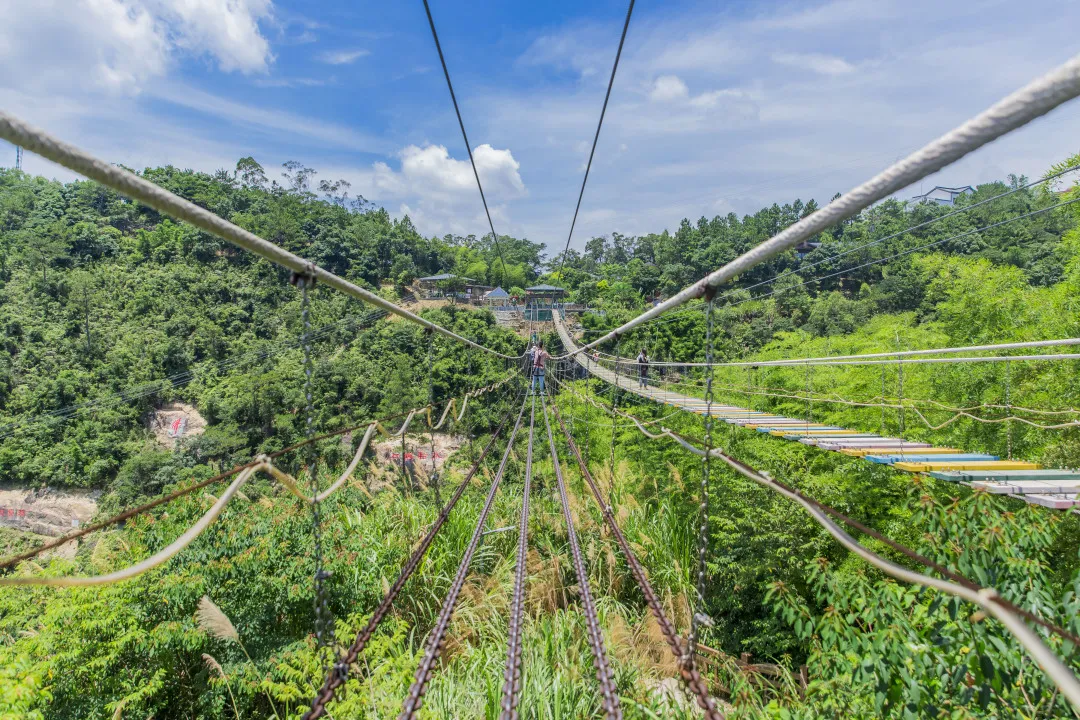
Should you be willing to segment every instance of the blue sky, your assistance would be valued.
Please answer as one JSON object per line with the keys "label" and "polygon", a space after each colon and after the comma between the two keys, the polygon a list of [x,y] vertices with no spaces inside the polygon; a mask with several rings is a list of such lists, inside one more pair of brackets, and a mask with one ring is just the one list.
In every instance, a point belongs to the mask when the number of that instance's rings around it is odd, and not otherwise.
{"label": "blue sky", "polygon": [[[614,231],[632,234],[675,228],[681,218],[752,212],[767,204],[812,198],[825,202],[1079,51],[1080,3],[909,0],[697,3],[640,1],[637,6],[573,244]],[[166,163],[203,170],[233,167],[240,156],[253,155],[274,177],[281,163],[292,158],[318,170],[317,180],[344,178],[361,194],[399,216],[408,213],[424,234],[484,232],[486,224],[420,1],[381,3],[335,0],[0,0],[0,106],[112,161],[139,168]],[[499,232],[563,246],[626,7],[624,2],[515,2],[431,0],[435,18]],[[1016,172],[1035,176],[1080,149],[1080,104],[1073,103],[921,184],[975,184]],[[71,173],[29,156],[27,170],[69,180]],[[11,165],[13,151],[0,148],[0,164]]]}

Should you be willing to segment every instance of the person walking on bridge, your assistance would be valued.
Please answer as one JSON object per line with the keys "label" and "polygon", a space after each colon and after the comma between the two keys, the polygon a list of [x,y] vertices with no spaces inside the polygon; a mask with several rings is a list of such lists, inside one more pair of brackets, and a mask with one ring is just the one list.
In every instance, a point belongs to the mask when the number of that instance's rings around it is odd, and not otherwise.
{"label": "person walking on bridge", "polygon": [[644,388],[648,387],[648,375],[649,359],[646,351],[643,347],[638,354],[636,361],[638,365],[639,379],[639,387]]}
{"label": "person walking on bridge", "polygon": [[545,360],[551,357],[546,351],[542,340],[533,348],[532,355],[532,382],[531,393],[535,395],[538,383],[541,394],[545,392]]}

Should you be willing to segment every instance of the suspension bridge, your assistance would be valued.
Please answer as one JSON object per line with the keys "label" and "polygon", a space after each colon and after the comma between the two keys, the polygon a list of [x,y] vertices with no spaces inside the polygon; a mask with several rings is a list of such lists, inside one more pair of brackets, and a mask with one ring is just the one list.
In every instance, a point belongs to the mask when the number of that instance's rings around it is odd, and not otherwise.
{"label": "suspension bridge", "polygon": [[[708,552],[711,466],[717,462],[797,504],[842,546],[888,576],[965,600],[1002,624],[1075,709],[1080,710],[1080,681],[1046,642],[1053,635],[1080,646],[1080,637],[1029,609],[1018,606],[997,591],[940,564],[714,446],[713,420],[916,472],[1018,496],[1050,507],[1073,507],[1080,491],[1077,473],[1046,470],[1031,463],[854,430],[713,402],[713,314],[717,288],[771,257],[789,249],[1080,95],[1080,57],[1075,57],[683,290],[589,343],[575,344],[560,317],[555,323],[567,352],[557,360],[572,360],[613,387],[703,417],[704,437],[693,437],[637,417],[612,404],[609,415],[629,420],[649,439],[674,443],[703,460],[697,520],[697,534],[696,595],[688,634],[681,636],[651,586],[647,570],[620,529],[615,510],[596,482],[558,408],[543,396],[525,396],[525,375],[517,370],[524,357],[503,354],[397,305],[142,178],[64,142],[6,112],[0,112],[0,137],[288,270],[303,299],[306,415],[305,440],[77,531],[0,562],[0,585],[92,585],[127,581],[167,562],[195,542],[252,476],[263,472],[312,509],[316,643],[327,654],[334,645],[322,557],[320,504],[349,481],[374,434],[402,437],[416,416],[426,417],[429,431],[467,418],[469,400],[492,396],[520,400],[520,406],[503,418],[350,646],[325,667],[325,674],[304,718],[328,717],[329,706],[357,670],[357,661],[489,455],[505,444],[469,543],[427,639],[399,718],[414,718],[422,705],[494,501],[508,474],[508,460],[522,432],[528,433],[513,593],[508,621],[508,642],[499,717],[518,718],[521,690],[525,565],[528,548],[529,498],[540,414],[557,485],[594,666],[601,710],[608,719],[622,717],[621,705],[575,525],[562,463],[577,467],[674,659],[688,694],[709,720],[724,716],[695,660],[706,610],[705,585]],[[497,384],[463,391],[456,416],[453,400],[446,403],[437,421],[434,404],[317,437],[312,420],[310,290],[316,282],[473,350],[506,360],[508,372]],[[129,567],[104,575],[83,577],[45,576],[19,564],[46,550],[152,510],[181,496],[227,479],[230,483],[211,508],[165,549]],[[610,368],[584,355],[692,301],[705,298],[708,318],[705,397],[650,387],[639,387],[623,373],[618,352]],[[364,428],[364,439],[346,471],[324,489],[319,487],[314,467],[317,441]],[[631,1],[566,244],[568,249],[634,6]],[[426,14],[471,162],[473,155],[427,0]],[[273,461],[293,451],[305,454],[309,488]],[[852,536],[851,531],[876,539],[906,558],[907,566],[886,558]],[[474,173],[498,255],[502,253],[474,161]],[[854,359],[826,358],[822,362],[874,362],[866,356]],[[391,432],[384,424],[401,416],[403,425]],[[566,382],[556,379],[557,388],[575,392]],[[612,433],[611,463],[615,461],[615,437]]]}
{"label": "suspension bridge", "polygon": [[[639,365],[628,358],[591,356],[580,352],[561,313],[555,312],[554,324],[563,346],[572,353],[573,360],[590,375],[597,377],[621,390],[663,405],[720,420],[733,426],[860,458],[873,463],[890,465],[901,471],[925,474],[936,479],[960,483],[995,494],[1005,494],[1035,504],[1057,509],[1068,509],[1080,504],[1080,470],[1042,468],[1038,463],[1002,458],[995,454],[972,452],[811,421],[809,412],[804,418],[788,417],[737,406],[710,403],[706,399],[669,390],[653,382],[641,383]],[[993,349],[1026,349],[1080,344],[1080,339],[1064,339],[1059,341],[1041,341],[993,346],[980,346],[815,359],[779,361],[770,364],[790,367],[813,367],[818,364],[879,362],[897,364],[918,362],[930,355],[952,354]],[[1080,353],[1055,353],[1036,355],[938,358],[941,362],[1052,361],[1080,361]],[[651,365],[654,369],[694,367],[694,363],[660,363]],[[770,366],[769,360],[758,363],[715,363],[714,366],[737,365],[753,368]],[[1074,420],[1042,427],[1056,429],[1080,427],[1080,421]],[[1031,422],[1024,418],[1011,416],[994,421]],[[789,396],[801,400],[811,397]]]}

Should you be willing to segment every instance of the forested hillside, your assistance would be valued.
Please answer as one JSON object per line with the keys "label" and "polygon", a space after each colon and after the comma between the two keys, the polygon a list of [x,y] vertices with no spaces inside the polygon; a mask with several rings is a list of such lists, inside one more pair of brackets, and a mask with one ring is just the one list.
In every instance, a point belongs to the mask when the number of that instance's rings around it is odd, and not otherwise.
{"label": "forested hillside", "polygon": [[[160,479],[143,488],[162,466],[235,461],[297,440],[301,382],[299,293],[288,282],[288,274],[189,226],[179,225],[90,182],[63,184],[0,170],[0,324],[5,338],[0,362],[0,479],[21,484],[102,487],[117,483],[150,492],[160,488]],[[288,188],[266,181],[257,163],[245,158],[234,173],[207,175],[167,168],[145,171],[147,178],[359,284],[397,296],[395,287],[419,276],[459,267],[493,282],[526,283],[539,263],[539,246],[507,238],[500,244],[508,262],[505,278],[492,253],[490,238],[421,238],[407,218],[394,222],[385,211],[339,196],[319,200],[308,188],[310,170],[286,169]],[[318,288],[312,306],[312,323],[321,329],[317,346],[318,428],[330,428],[415,406],[427,398],[426,341],[412,325],[377,323],[371,309]],[[145,427],[149,410],[175,399],[192,402],[210,423],[206,434],[187,444],[181,456],[156,451]],[[433,381],[437,400],[458,391],[469,367],[459,350],[437,341]],[[457,314],[453,308],[437,315],[484,344],[511,349],[509,336],[497,332],[489,315]],[[486,369],[473,377],[478,387],[491,378]]]}
{"label": "forested hillside", "polygon": [[[102,489],[109,511],[179,488],[304,437],[300,294],[282,270],[89,182],[59,183],[0,169],[0,482],[20,487],[58,486]],[[311,509],[260,475],[190,549],[133,581],[97,588],[6,588],[0,595],[0,718],[300,718],[324,673],[314,635]],[[718,468],[712,477],[705,642],[729,655],[713,678],[731,718],[1046,718],[1067,716],[1070,707],[1003,628],[958,601],[886,580],[831,540],[797,505]],[[1073,175],[1029,189],[1022,177],[980,186],[954,208],[889,200],[746,274],[716,296],[716,359],[766,359],[1080,336],[1080,202]],[[501,236],[505,269],[490,237],[423,238],[411,224],[348,194],[347,182],[314,182],[314,171],[289,162],[279,184],[250,157],[231,171],[209,175],[167,168],[145,170],[143,176],[344,277],[397,301],[415,277],[449,271],[510,289],[548,281],[594,309],[581,317],[586,339],[611,328],[813,211],[813,200],[682,224],[674,233],[594,238],[563,261],[539,243]],[[713,436],[726,450],[941,563],[996,587],[1025,608],[1080,633],[1077,519],[769,437],[726,428]],[[866,367],[722,369],[714,374],[717,397],[731,404],[1036,460],[1055,467],[1080,467],[1080,432],[950,418],[945,407],[1013,405],[1061,413],[1080,407],[1080,367],[1072,362],[910,367]],[[514,372],[510,364],[382,315],[318,286],[312,298],[315,430],[330,431],[433,402],[437,406]],[[668,613],[683,634],[690,621],[701,461],[670,442],[652,440],[584,400],[612,403],[609,386],[553,371],[557,402]],[[450,433],[475,435],[475,445],[451,458],[439,485],[452,487],[502,419],[510,423],[352,672],[347,694],[329,708],[336,719],[395,717],[471,532],[523,397],[517,377],[449,422]],[[599,717],[602,713],[539,398],[527,571],[522,715],[531,718]],[[365,465],[323,508],[323,544],[338,646],[347,646],[388,590],[419,538],[438,518],[440,489]],[[497,717],[517,535],[528,426],[525,422],[461,597],[421,717]],[[570,503],[626,718],[697,717],[677,687],[675,662],[556,427]],[[220,484],[83,539],[72,557],[37,558],[16,573],[97,576],[161,551],[217,501]],[[604,350],[632,357],[643,346],[655,360],[703,361],[706,316],[697,302],[629,334]],[[422,310],[425,316],[489,347],[516,356],[525,344],[485,311],[452,305]],[[192,404],[207,420],[206,432],[168,449],[147,428],[150,413],[172,400]],[[702,420],[623,395],[619,408],[700,439]],[[749,683],[733,662],[744,651],[783,668],[775,688]],[[345,468],[351,446],[334,437],[317,445],[324,488]],[[680,392],[702,396],[704,374],[695,370],[670,379]],[[886,400],[919,404],[923,419],[879,407]],[[1076,649],[1055,637],[1051,646],[1077,671]],[[900,563],[906,559],[864,536],[869,545]],[[801,664],[808,665],[808,688],[797,681]]]}

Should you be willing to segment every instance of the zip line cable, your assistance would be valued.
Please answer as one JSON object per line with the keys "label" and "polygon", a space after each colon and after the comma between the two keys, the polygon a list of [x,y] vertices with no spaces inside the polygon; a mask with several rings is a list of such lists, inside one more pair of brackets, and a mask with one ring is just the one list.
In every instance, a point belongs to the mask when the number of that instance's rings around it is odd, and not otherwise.
{"label": "zip line cable", "polygon": [[661,303],[649,309],[601,337],[579,348],[573,355],[607,342],[694,299],[703,297],[709,288],[715,288],[831,226],[854,215],[879,200],[949,165],[979,148],[1043,115],[1080,94],[1080,54],[1050,72],[1038,78],[974,117],[863,183],[823,208],[807,216]]}
{"label": "zip line cable", "polygon": [[624,45],[634,6],[636,0],[630,0],[627,12],[602,107],[580,190],[564,250],[556,276],[561,278],[561,273],[565,263],[575,225],[580,209],[589,174],[612,90],[614,81]]}
{"label": "zip line cable", "polygon": [[503,267],[503,279],[506,280],[507,267],[492,220],[473,154],[453,87],[447,65],[438,36],[428,0],[423,0],[425,10],[433,38],[455,112],[477,184],[496,249]]}
{"label": "zip line cable", "polygon": [[457,341],[504,359],[518,359],[472,341],[306,260],[127,170],[110,164],[74,146],[64,142],[0,109],[0,137],[97,182],[173,218],[184,221],[240,248],[300,275],[313,276],[316,280],[344,294],[384,310]]}

